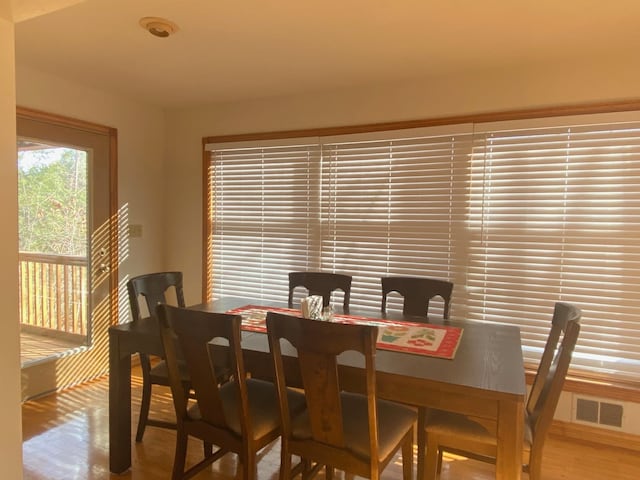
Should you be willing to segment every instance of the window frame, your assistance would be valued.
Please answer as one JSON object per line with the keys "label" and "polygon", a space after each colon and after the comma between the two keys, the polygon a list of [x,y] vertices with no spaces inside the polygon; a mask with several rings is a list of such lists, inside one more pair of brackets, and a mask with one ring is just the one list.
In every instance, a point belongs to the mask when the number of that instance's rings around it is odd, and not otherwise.
{"label": "window frame", "polygon": [[[205,194],[203,222],[203,298],[208,301],[211,287],[207,270],[208,260],[207,251],[208,239],[211,233],[209,199],[209,191],[207,182],[209,155],[206,149],[207,145],[217,143],[274,140],[305,137],[317,137],[324,138],[339,135],[365,134],[397,130],[427,127],[452,125],[465,123],[484,124],[514,120],[530,120],[543,121],[548,117],[559,117],[577,115],[640,111],[640,101],[627,102],[607,103],[565,106],[542,109],[534,109],[487,113],[476,115],[460,116],[378,124],[331,128],[296,130],[264,133],[203,137],[203,190]],[[613,379],[607,375],[579,371],[573,375],[574,378],[592,380],[605,380],[610,383],[614,382],[625,387],[631,387],[640,389],[640,383],[623,380]]]}

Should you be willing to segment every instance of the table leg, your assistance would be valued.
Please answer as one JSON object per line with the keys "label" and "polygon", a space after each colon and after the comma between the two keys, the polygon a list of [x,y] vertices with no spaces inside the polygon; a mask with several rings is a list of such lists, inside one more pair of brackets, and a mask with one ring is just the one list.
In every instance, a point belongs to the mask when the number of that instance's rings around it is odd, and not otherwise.
{"label": "table leg", "polygon": [[523,400],[517,401],[510,401],[504,400],[499,402],[498,408],[497,437],[496,480],[520,480],[522,469],[522,456],[524,433],[524,405]]}
{"label": "table leg", "polygon": [[426,419],[427,407],[419,407],[417,427],[417,443],[418,447],[417,462],[417,480],[424,480],[425,476],[426,442]]}
{"label": "table leg", "polygon": [[123,355],[120,346],[120,337],[110,332],[109,337],[109,464],[111,473],[122,473],[129,469],[131,464],[131,355]]}

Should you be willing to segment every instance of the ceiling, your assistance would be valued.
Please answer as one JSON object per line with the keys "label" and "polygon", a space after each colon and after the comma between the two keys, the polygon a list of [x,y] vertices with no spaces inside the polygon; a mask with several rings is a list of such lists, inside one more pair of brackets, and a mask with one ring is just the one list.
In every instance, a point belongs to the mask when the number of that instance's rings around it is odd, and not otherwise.
{"label": "ceiling", "polygon": [[[70,6],[57,11],[20,21],[16,24],[16,65],[26,66],[163,107],[172,108],[391,83],[399,81],[467,73],[487,69],[510,69],[526,64],[540,65],[614,56],[637,62],[640,49],[640,1],[634,0],[404,0],[88,0],[57,0],[58,4]],[[138,20],[145,16],[165,17],[176,23],[181,30],[169,38],[156,38],[138,26]],[[18,4],[42,4],[34,0],[13,0]]]}

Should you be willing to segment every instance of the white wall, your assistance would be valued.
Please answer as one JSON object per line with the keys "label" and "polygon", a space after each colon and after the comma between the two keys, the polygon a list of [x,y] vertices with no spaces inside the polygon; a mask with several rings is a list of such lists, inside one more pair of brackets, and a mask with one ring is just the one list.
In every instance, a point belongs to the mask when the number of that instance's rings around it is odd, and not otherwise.
{"label": "white wall", "polygon": [[165,127],[164,114],[161,109],[138,103],[132,100],[84,86],[69,80],[45,74],[33,69],[17,65],[16,71],[17,87],[17,105],[113,127],[118,130],[118,197],[120,206],[128,206],[129,224],[140,224],[143,228],[142,238],[131,238],[129,256],[120,267],[120,278],[164,269],[164,204],[166,195],[163,189],[164,183]]}
{"label": "white wall", "polygon": [[0,300],[3,312],[0,324],[0,379],[2,379],[2,394],[0,398],[0,423],[2,427],[0,438],[0,462],[3,478],[22,479],[22,461],[20,391],[19,335],[18,312],[18,296],[16,274],[18,265],[17,250],[17,178],[16,155],[15,116],[14,38],[14,25],[10,20],[11,0],[1,0],[0,5],[0,126],[0,206],[0,223],[3,227],[0,239]]}

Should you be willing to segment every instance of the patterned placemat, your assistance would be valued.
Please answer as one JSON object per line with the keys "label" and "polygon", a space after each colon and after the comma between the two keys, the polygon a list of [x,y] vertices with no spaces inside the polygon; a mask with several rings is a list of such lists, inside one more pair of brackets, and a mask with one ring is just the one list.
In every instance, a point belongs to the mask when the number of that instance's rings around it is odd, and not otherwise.
{"label": "patterned placemat", "polygon": [[[332,321],[343,323],[361,323],[379,326],[377,347],[381,349],[411,353],[453,360],[464,329],[458,327],[434,325],[403,321],[377,319],[361,316],[335,314]],[[300,317],[300,310],[285,308],[247,305],[230,310],[226,313],[242,316],[242,328],[247,331],[266,332],[266,312],[271,311]]]}

